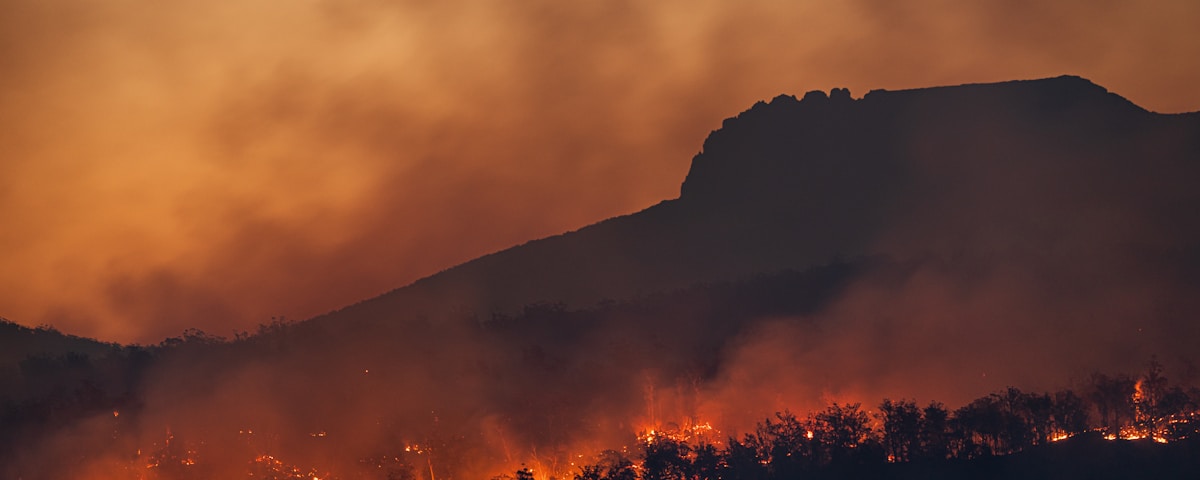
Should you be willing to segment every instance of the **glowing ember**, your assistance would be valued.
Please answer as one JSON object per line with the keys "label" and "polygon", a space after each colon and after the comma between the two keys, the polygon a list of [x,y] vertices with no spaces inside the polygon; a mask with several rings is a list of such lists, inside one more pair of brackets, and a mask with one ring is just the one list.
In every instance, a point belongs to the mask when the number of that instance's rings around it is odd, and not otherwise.
{"label": "glowing ember", "polygon": [[687,442],[696,439],[703,439],[715,444],[719,433],[709,422],[686,423],[683,427],[675,428],[659,429],[651,427],[643,430],[638,433],[638,438],[641,443],[651,444],[658,440],[665,439],[671,440],[677,442]]}
{"label": "glowing ember", "polygon": [[313,468],[303,469],[297,466],[288,464],[271,455],[264,454],[256,457],[252,463],[253,467],[250,477],[255,477],[257,473],[267,478],[271,478],[291,480],[318,480],[331,477],[330,473],[322,473]]}

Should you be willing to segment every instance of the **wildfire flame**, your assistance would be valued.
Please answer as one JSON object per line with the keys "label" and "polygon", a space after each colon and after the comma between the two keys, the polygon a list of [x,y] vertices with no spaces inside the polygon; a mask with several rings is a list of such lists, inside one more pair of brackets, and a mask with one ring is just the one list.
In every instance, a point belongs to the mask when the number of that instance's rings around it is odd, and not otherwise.
{"label": "wildfire flame", "polygon": [[639,441],[644,444],[652,444],[656,441],[662,439],[666,439],[678,442],[688,442],[697,439],[702,439],[714,444],[719,431],[708,422],[688,422],[683,427],[666,429],[651,427],[642,429],[638,434]]}
{"label": "wildfire flame", "polygon": [[[1184,438],[1200,423],[1200,411],[1166,414],[1163,389],[1151,377],[1138,379],[1123,395],[1125,410],[1120,427],[1099,427],[1087,431],[1110,441],[1143,441],[1164,444]],[[194,476],[215,460],[207,455],[203,441],[191,439],[184,432],[177,439],[170,429],[148,448],[140,444],[136,454],[127,457],[125,478],[154,479],[181,471]],[[342,477],[319,468],[284,462],[276,455],[287,455],[277,448],[279,434],[243,428],[232,432],[246,448],[239,460],[252,478],[269,478],[289,480],[335,480]],[[710,422],[692,418],[678,423],[653,423],[640,428],[626,445],[617,449],[632,462],[628,467],[640,472],[646,468],[638,458],[642,449],[667,441],[693,445],[701,444],[721,447],[721,432]],[[539,454],[535,450],[531,456],[511,455],[506,445],[504,465],[511,466],[520,465],[520,471],[539,480],[570,478],[582,467],[589,466],[587,458],[601,449],[595,445],[574,444]],[[453,461],[452,455],[442,459],[441,443],[427,441],[419,443],[399,442],[389,447],[395,450],[359,460],[359,464],[374,469],[388,469],[431,480],[435,479],[435,462]],[[1061,442],[1083,432],[1063,430],[1063,426],[1055,425],[1045,432],[1044,441]],[[309,430],[301,435],[319,439],[330,436],[326,430]],[[811,425],[799,432],[805,439],[820,441]],[[888,453],[887,462],[904,462],[906,458]],[[877,432],[884,427],[878,422],[870,426]],[[119,432],[125,419],[113,422]],[[112,418],[122,417],[119,410],[111,410]],[[684,455],[695,455],[694,450],[683,448]]]}

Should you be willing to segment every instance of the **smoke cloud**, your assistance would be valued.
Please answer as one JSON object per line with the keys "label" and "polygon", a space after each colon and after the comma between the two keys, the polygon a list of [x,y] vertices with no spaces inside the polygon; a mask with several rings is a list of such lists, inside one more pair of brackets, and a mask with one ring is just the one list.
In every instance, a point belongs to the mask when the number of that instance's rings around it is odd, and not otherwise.
{"label": "smoke cloud", "polygon": [[1200,45],[1192,27],[1200,9],[1194,2],[923,2],[895,5],[889,2],[589,2],[296,2],[260,1],[227,6],[195,1],[164,3],[125,0],[110,3],[0,1],[0,142],[5,152],[0,163],[0,315],[28,325],[48,323],[73,333],[115,341],[152,343],[192,326],[227,336],[279,316],[302,319],[371,296],[476,256],[672,198],[703,138],[721,119],[774,95],[842,85],[856,91],[1075,74],[1089,78],[1153,110],[1175,112],[1197,109]]}

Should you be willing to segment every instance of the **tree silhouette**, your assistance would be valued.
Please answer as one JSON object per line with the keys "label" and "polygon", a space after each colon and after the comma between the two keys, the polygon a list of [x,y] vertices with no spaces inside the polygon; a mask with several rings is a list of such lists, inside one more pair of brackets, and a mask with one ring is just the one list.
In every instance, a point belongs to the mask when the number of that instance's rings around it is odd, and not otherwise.
{"label": "tree silhouette", "polygon": [[692,470],[692,477],[696,480],[717,480],[723,478],[723,474],[725,469],[722,453],[717,447],[709,443],[703,443],[692,450],[694,456]]}
{"label": "tree silhouette", "polygon": [[760,441],[753,435],[748,435],[741,441],[731,437],[728,441],[728,445],[725,454],[727,467],[731,474],[731,478],[747,480],[764,480],[768,478],[768,472],[765,458],[755,446]]}
{"label": "tree silhouette", "polygon": [[[1028,395],[1013,387],[1008,387],[1004,392],[992,395],[997,397],[997,404],[1000,408],[1000,419],[1001,425],[998,437],[998,452],[1008,453],[1019,451],[1035,444],[1039,426],[1034,425],[1039,421],[1044,425],[1044,429],[1049,430],[1049,401],[1041,402],[1034,396]],[[1040,413],[1034,414],[1034,402],[1044,403],[1044,406],[1039,406]]]}
{"label": "tree silhouette", "polygon": [[1131,401],[1135,388],[1135,381],[1128,377],[1123,375],[1112,377],[1099,373],[1094,373],[1091,378],[1091,383],[1088,393],[1088,397],[1095,407],[1099,415],[1100,425],[1111,434],[1117,434],[1125,420],[1134,420],[1134,413]]}
{"label": "tree silhouette", "polygon": [[920,449],[916,457],[923,460],[944,460],[950,455],[949,413],[944,405],[938,402],[932,402],[923,409],[919,433]]}
{"label": "tree silhouette", "polygon": [[889,461],[896,462],[909,462],[920,449],[921,441],[920,437],[922,418],[921,411],[914,402],[901,400],[896,402],[885,398],[879,407],[878,416],[883,425],[883,436],[882,441],[885,452]]}
{"label": "tree silhouette", "polygon": [[813,417],[814,438],[830,463],[855,462],[869,458],[874,441],[869,415],[861,409],[861,404],[856,403],[841,405],[835,402],[824,410]]}
{"label": "tree silhouette", "polygon": [[580,467],[582,473],[575,475],[575,480],[637,480],[637,474],[632,461],[622,453],[614,450],[606,450],[600,454],[598,464]]}
{"label": "tree silhouette", "polygon": [[666,436],[654,436],[643,445],[644,458],[642,480],[682,480],[690,478],[691,464],[689,460],[690,448],[688,444]]}
{"label": "tree silhouette", "polygon": [[1069,435],[1077,434],[1088,430],[1088,418],[1087,407],[1083,399],[1070,390],[1064,390],[1054,393],[1051,408],[1055,427],[1062,433]]}
{"label": "tree silhouette", "polygon": [[993,394],[975,400],[967,405],[956,410],[951,423],[957,445],[957,456],[964,458],[973,458],[990,455],[1004,451],[1001,447],[1001,438],[1005,424],[1004,417],[998,396]]}
{"label": "tree silhouette", "polygon": [[787,478],[797,475],[812,464],[812,440],[809,434],[811,426],[804,425],[790,410],[775,414],[775,422],[768,418],[758,425],[754,439],[763,460],[767,462],[768,470],[774,478]]}

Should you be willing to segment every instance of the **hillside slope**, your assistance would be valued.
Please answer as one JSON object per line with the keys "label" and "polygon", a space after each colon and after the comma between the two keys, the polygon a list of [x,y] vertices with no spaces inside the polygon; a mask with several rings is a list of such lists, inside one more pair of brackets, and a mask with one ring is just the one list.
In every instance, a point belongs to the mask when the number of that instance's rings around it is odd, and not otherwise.
{"label": "hillside slope", "polygon": [[1200,114],[1164,115],[1151,113],[1083,78],[1066,76],[1048,79],[899,91],[872,91],[857,101],[844,89],[806,94],[802,99],[782,95],[727,120],[705,142],[681,188],[681,196],[630,215],[606,220],[573,232],[534,241],[474,260],[327,316],[331,318],[390,318],[401,312],[429,315],[486,316],[543,300],[584,307],[598,301],[788,268],[802,269],[840,257],[882,254],[903,258],[918,255],[1032,256],[1074,267],[1102,258],[1120,263],[1155,262],[1182,266],[1192,278],[1200,256],[1200,217],[1193,213],[1200,201]]}

